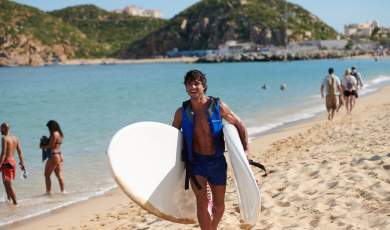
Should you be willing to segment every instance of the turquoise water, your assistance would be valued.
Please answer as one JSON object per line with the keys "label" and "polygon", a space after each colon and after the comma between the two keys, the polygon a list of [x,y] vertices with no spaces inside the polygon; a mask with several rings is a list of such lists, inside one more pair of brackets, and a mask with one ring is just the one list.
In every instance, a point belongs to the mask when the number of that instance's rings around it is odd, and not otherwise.
{"label": "turquoise water", "polygon": [[[324,110],[323,102],[319,94],[320,83],[330,66],[334,67],[337,75],[341,76],[345,68],[357,65],[363,76],[367,86],[361,94],[372,92],[390,82],[390,59],[376,61],[370,60],[325,60],[259,63],[189,64],[180,63],[170,64],[93,65],[0,68],[0,122],[7,121],[11,126],[11,132],[20,138],[29,175],[28,180],[21,180],[19,170],[14,185],[19,201],[19,208],[14,208],[6,202],[4,188],[0,185],[0,226],[12,222],[39,214],[104,193],[116,185],[111,177],[105,152],[109,142],[114,133],[123,126],[139,121],[157,121],[170,124],[175,111],[187,97],[183,84],[183,76],[188,70],[197,68],[205,72],[208,79],[208,90],[207,94],[220,97],[242,118],[249,128],[251,136],[258,135],[267,130],[295,121],[311,117]],[[54,174],[52,178],[54,196],[42,196],[45,190],[42,163],[38,145],[40,137],[49,133],[45,125],[49,119],[58,120],[66,137],[63,142],[65,185],[68,194],[61,195]],[[278,87],[284,82],[288,88],[283,92]],[[260,89],[265,82],[267,90]]]}

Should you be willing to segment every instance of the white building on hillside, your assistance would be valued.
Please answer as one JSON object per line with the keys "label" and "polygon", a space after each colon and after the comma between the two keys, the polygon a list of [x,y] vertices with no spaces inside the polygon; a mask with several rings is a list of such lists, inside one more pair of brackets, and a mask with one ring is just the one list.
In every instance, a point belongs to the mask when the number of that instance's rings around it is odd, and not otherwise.
{"label": "white building on hillside", "polygon": [[344,26],[345,35],[350,36],[366,37],[370,37],[374,28],[379,26],[377,21],[374,20],[369,22],[357,24],[349,24]]}
{"label": "white building on hillside", "polygon": [[161,18],[162,16],[161,12],[160,10],[146,9],[143,8],[138,6],[132,5],[129,5],[124,8],[125,9],[113,10],[114,13],[124,13],[133,16],[149,17],[156,18]]}

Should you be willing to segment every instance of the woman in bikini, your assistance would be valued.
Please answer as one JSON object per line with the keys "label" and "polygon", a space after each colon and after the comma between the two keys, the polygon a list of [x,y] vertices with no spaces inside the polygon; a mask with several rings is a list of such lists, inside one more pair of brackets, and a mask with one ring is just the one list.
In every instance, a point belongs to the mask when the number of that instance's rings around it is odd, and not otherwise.
{"label": "woman in bikini", "polygon": [[62,143],[64,137],[60,127],[58,123],[54,120],[50,120],[46,125],[50,132],[49,143],[46,145],[41,145],[40,148],[43,149],[49,149],[50,153],[47,162],[46,161],[44,176],[45,174],[46,193],[49,194],[51,193],[51,181],[50,177],[53,171],[58,179],[61,192],[64,192],[64,182],[62,170],[63,166],[63,156],[60,147]]}

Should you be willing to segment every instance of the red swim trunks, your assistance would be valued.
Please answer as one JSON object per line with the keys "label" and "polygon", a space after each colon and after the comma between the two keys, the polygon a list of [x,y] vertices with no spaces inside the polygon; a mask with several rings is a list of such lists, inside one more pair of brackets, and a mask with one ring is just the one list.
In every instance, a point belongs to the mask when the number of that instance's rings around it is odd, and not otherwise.
{"label": "red swim trunks", "polygon": [[2,166],[2,175],[3,181],[5,181],[9,182],[13,180],[15,178],[16,174],[16,161],[13,159],[6,159]]}

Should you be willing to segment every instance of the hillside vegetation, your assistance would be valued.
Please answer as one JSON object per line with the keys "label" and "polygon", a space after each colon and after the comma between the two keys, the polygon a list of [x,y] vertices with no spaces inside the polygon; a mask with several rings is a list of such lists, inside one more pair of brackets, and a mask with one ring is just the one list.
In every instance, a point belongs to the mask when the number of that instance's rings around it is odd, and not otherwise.
{"label": "hillside vegetation", "polygon": [[336,38],[337,32],[314,15],[297,5],[288,3],[286,9],[285,0],[203,0],[198,3],[188,8],[173,18],[163,27],[149,35],[144,39],[139,40],[120,52],[118,55],[124,58],[134,58],[165,54],[165,52],[176,48],[180,50],[215,49],[229,40],[235,40],[241,42],[253,42],[258,44],[279,46],[285,44],[287,31],[289,41],[299,41],[305,39],[329,39]]}
{"label": "hillside vegetation", "polygon": [[103,56],[110,56],[118,50],[127,46],[136,40],[141,39],[151,32],[161,27],[165,24],[166,20],[160,19],[141,17],[131,16],[124,14],[120,14],[106,11],[93,5],[81,5],[50,12],[50,14],[57,17],[74,26],[84,33],[89,38],[104,46],[106,52]]}
{"label": "hillside vegetation", "polygon": [[67,58],[84,57],[92,56],[101,47],[92,40],[88,39],[82,32],[73,26],[63,22],[57,18],[35,8],[19,4],[6,0],[0,0],[0,65],[25,64],[37,64],[50,61],[53,57],[61,59]]}

